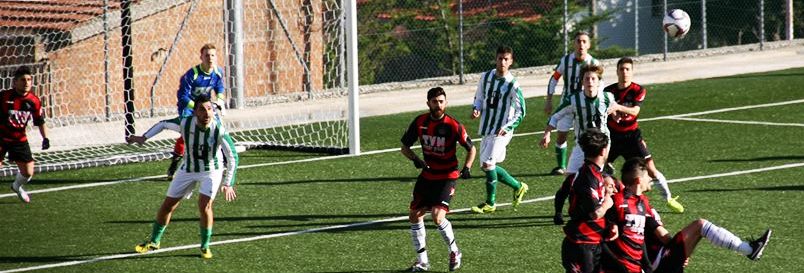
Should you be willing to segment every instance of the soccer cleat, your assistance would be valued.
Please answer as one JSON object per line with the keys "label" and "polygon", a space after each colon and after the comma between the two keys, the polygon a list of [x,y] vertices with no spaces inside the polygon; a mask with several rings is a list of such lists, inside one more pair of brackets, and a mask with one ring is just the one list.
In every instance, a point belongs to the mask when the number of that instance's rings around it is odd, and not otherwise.
{"label": "soccer cleat", "polygon": [[174,175],[183,156],[174,154],[172,158],[171,159],[171,163],[167,171],[167,179],[168,181],[172,181]]}
{"label": "soccer cleat", "polygon": [[461,264],[462,253],[459,251],[454,251],[449,253],[449,271],[454,271],[460,268]]}
{"label": "soccer cleat", "polygon": [[678,213],[683,213],[684,211],[684,207],[676,200],[680,197],[676,196],[675,198],[671,198],[667,200],[667,205],[673,212]]}
{"label": "soccer cleat", "polygon": [[521,183],[521,185],[520,189],[516,190],[514,193],[514,199],[512,203],[512,207],[516,208],[520,205],[525,194],[528,190],[528,185],[525,183]]}
{"label": "soccer cleat", "polygon": [[208,249],[201,249],[201,258],[206,259],[211,259],[213,256],[211,250],[207,248]]}
{"label": "soccer cleat", "polygon": [[556,214],[555,214],[553,218],[553,223],[556,225],[563,225],[565,223],[563,217],[560,213]]}
{"label": "soccer cleat", "polygon": [[422,263],[417,261],[406,271],[411,272],[422,272],[429,271],[430,267],[429,263]]}
{"label": "soccer cleat", "polygon": [[143,243],[135,246],[135,251],[139,253],[146,253],[160,248],[160,246],[158,243],[154,243],[149,241],[147,241]]}
{"label": "soccer cleat", "polygon": [[772,229],[768,229],[760,238],[754,240],[749,243],[753,250],[751,254],[746,256],[750,259],[755,261],[760,259],[772,233]]}
{"label": "soccer cleat", "polygon": [[16,183],[12,183],[11,188],[17,195],[17,196],[22,202],[26,203],[30,203],[30,198],[26,191],[24,190],[22,186],[17,186]]}
{"label": "soccer cleat", "polygon": [[481,214],[486,213],[491,213],[495,211],[496,209],[497,208],[493,205],[486,204],[485,202],[473,207],[471,207],[472,212]]}
{"label": "soccer cleat", "polygon": [[562,168],[560,167],[556,167],[549,173],[552,175],[556,175],[556,176],[560,175],[564,175],[566,171]]}

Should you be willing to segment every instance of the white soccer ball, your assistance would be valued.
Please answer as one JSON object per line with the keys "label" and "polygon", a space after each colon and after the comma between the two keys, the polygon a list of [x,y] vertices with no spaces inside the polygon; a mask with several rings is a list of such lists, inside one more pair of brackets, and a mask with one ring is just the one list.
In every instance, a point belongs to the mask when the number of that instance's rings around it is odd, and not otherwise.
{"label": "white soccer ball", "polygon": [[691,25],[691,20],[688,14],[684,11],[680,9],[675,9],[668,11],[663,20],[663,28],[666,33],[672,38],[681,38],[689,32]]}

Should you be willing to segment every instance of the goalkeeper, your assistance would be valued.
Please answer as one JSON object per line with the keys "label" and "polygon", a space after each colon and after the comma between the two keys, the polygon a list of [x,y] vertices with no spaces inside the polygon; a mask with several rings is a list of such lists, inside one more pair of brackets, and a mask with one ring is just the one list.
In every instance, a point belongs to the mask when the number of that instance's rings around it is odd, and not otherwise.
{"label": "goalkeeper", "polygon": [[[219,188],[222,188],[226,201],[233,201],[236,197],[234,184],[238,159],[233,140],[222,125],[219,119],[214,118],[214,106],[207,97],[202,96],[194,100],[194,115],[161,121],[148,130],[143,136],[130,136],[126,142],[142,144],[148,139],[156,135],[166,128],[181,133],[182,137],[193,149],[184,153],[185,160],[169,187],[165,198],[157,214],[149,240],[136,246],[135,250],[140,253],[145,253],[159,248],[160,240],[173,213],[178,206],[182,198],[189,199],[196,183],[200,182],[198,205],[200,217],[201,257],[207,259],[213,257],[208,245],[211,239],[213,222],[213,201]],[[225,167],[221,157],[227,158]]]}
{"label": "goalkeeper", "polygon": [[[191,68],[182,76],[177,94],[177,102],[178,112],[180,117],[189,117],[193,115],[193,100],[201,96],[209,97],[217,109],[222,113],[225,103],[223,72],[216,66],[216,47],[212,44],[205,44],[200,50],[200,55],[201,63]],[[174,147],[171,163],[167,171],[167,179],[171,181],[184,152],[185,144],[182,138],[178,138]]]}

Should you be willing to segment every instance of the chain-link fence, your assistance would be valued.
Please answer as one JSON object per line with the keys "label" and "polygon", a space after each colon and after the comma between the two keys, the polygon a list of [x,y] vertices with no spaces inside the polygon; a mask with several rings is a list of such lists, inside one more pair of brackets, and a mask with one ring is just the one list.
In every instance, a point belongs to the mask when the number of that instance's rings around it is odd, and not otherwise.
{"label": "chain-link fence", "polygon": [[[555,64],[560,56],[572,50],[572,33],[583,29],[593,33],[592,55],[598,59],[666,52],[673,52],[735,45],[756,44],[760,48],[760,42],[787,39],[802,35],[804,23],[791,18],[801,18],[804,12],[804,0],[557,0],[539,1],[517,0],[451,0],[395,1],[363,0],[358,6],[360,61],[360,84],[369,84],[412,80],[424,78],[480,72],[492,68],[496,46],[509,45],[515,50],[515,68]],[[662,21],[666,10],[683,9],[691,16],[692,28],[684,38],[665,41],[666,36],[662,29]],[[794,7],[792,17],[787,11],[790,4]],[[795,35],[790,35],[788,29],[795,29]]]}

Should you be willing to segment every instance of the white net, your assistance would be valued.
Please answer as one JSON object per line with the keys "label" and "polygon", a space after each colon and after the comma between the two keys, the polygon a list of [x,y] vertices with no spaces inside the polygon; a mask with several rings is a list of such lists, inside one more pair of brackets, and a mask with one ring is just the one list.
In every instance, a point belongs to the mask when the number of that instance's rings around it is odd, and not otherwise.
{"label": "white net", "polygon": [[[238,144],[250,147],[296,148],[341,153],[348,150],[347,122],[348,112],[345,76],[343,14],[339,0],[241,0],[235,1],[165,0],[101,1],[58,0],[34,1],[0,1],[0,77],[3,90],[11,88],[11,75],[19,65],[28,65],[34,69],[34,92],[42,101],[52,146],[47,152],[38,149],[41,138],[35,128],[29,128],[28,134],[39,171],[103,165],[167,158],[177,134],[164,133],[144,146],[123,145],[128,123],[134,134],[141,134],[158,121],[177,116],[177,92],[180,77],[193,66],[200,63],[200,48],[207,43],[217,45],[217,64],[225,72],[226,99],[238,109],[229,109],[222,119]],[[235,38],[237,22],[242,22],[242,71],[237,71]],[[5,162],[0,175],[8,175],[15,171]],[[235,86],[236,73],[242,73],[242,86]],[[236,16],[238,2],[242,3],[242,20]],[[125,30],[124,18],[130,18],[130,33]],[[130,65],[123,57],[130,51]],[[133,123],[127,122],[127,112]]]}

